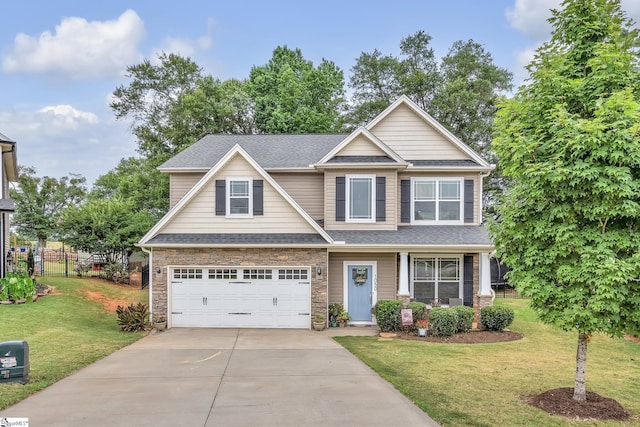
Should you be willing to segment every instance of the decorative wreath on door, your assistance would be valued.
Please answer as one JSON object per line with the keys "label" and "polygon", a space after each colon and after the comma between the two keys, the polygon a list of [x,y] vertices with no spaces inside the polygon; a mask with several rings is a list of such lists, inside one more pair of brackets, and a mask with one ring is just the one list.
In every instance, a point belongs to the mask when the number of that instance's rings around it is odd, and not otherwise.
{"label": "decorative wreath on door", "polygon": [[366,268],[354,268],[352,272],[352,277],[354,282],[356,286],[361,286],[367,281],[368,275],[368,269]]}

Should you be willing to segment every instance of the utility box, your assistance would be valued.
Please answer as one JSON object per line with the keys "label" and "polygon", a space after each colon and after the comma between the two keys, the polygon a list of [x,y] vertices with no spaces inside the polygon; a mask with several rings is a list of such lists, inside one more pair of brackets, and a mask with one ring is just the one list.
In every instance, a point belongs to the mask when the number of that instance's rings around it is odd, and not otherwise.
{"label": "utility box", "polygon": [[16,340],[12,341],[0,342],[0,383],[17,382],[24,384],[28,382],[29,378],[30,365],[29,360],[29,347],[27,342],[23,340]]}

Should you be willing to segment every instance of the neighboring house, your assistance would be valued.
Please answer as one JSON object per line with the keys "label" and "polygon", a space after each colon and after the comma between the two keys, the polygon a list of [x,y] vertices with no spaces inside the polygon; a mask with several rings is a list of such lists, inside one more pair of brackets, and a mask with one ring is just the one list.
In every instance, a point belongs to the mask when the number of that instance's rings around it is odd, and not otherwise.
{"label": "neighboring house", "polygon": [[13,261],[10,250],[9,218],[11,213],[15,211],[14,202],[9,196],[9,182],[16,182],[18,178],[16,143],[1,133],[0,134],[0,148],[1,152],[0,171],[1,178],[0,197],[0,252],[2,259],[0,270],[0,277],[4,277],[7,271],[11,270]]}
{"label": "neighboring house", "polygon": [[353,324],[375,324],[370,308],[378,301],[388,299],[416,300],[430,303],[437,298],[444,304],[466,304],[476,310],[491,303],[489,255],[494,248],[482,226],[482,180],[494,167],[404,96],[366,125],[347,135],[208,135],[160,166],[160,170],[170,174],[170,211],[138,243],[151,254],[151,305],[154,316],[166,315],[170,326],[310,328],[313,315],[327,315],[327,305],[341,302],[349,312]]}

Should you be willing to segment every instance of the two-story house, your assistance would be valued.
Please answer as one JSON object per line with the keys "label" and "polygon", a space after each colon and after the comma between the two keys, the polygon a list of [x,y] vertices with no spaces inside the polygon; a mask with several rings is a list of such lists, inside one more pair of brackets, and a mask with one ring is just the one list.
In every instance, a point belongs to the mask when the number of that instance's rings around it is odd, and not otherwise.
{"label": "two-story house", "polygon": [[371,122],[349,134],[307,135],[208,135],[160,166],[160,170],[170,174],[170,211],[138,242],[150,255],[151,272],[150,302],[154,316],[166,315],[170,327],[256,327],[309,328],[314,314],[327,315],[327,305],[341,302],[350,315],[352,324],[374,324],[371,308],[378,300],[397,299],[469,305],[476,310],[491,303],[489,254],[494,249],[482,225],[482,179],[494,168],[406,97],[401,97]]}
{"label": "two-story house", "polygon": [[14,202],[9,195],[9,183],[18,181],[18,172],[16,146],[16,142],[11,140],[0,132],[0,150],[1,154],[0,169],[0,175],[1,179],[0,186],[0,254],[1,258],[0,273],[0,277],[4,277],[7,271],[12,270],[13,257],[11,254],[9,222],[11,213],[14,212]]}

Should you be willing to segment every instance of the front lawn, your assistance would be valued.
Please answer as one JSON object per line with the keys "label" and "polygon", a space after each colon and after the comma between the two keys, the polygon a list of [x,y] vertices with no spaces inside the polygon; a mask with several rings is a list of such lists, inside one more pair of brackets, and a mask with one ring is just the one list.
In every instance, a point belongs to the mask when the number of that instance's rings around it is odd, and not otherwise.
{"label": "front lawn", "polygon": [[31,304],[0,305],[0,342],[11,340],[24,340],[28,342],[31,368],[30,381],[26,385],[12,384],[0,384],[0,410],[13,404],[31,394],[46,387],[85,366],[141,338],[145,334],[139,333],[122,333],[117,327],[115,311],[107,311],[105,303],[110,300],[125,302],[141,302],[148,303],[148,290],[115,285],[105,281],[94,279],[56,278],[44,277],[37,280],[55,287],[56,294],[46,296]]}
{"label": "front lawn", "polygon": [[573,387],[577,334],[558,331],[537,321],[534,314],[527,306],[528,300],[496,300],[496,304],[512,307],[515,311],[515,319],[510,329],[524,334],[523,340],[493,344],[445,344],[371,337],[335,337],[337,341],[371,367],[437,421],[447,426],[601,426],[640,425],[640,344],[622,339],[612,339],[601,335],[593,336],[588,348],[587,377],[587,390],[615,399],[634,414],[630,422],[597,422],[570,420],[557,416],[551,416],[522,402],[521,397],[560,387]]}

